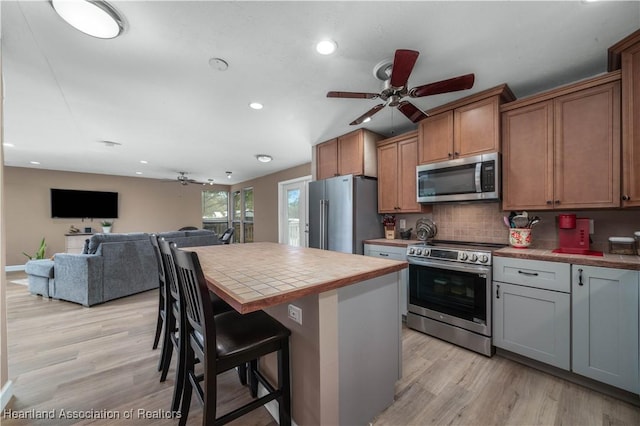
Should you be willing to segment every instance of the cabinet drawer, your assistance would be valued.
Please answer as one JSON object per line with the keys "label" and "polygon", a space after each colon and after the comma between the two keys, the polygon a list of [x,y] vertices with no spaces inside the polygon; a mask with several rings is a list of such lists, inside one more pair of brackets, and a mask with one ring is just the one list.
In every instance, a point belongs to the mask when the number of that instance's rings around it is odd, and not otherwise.
{"label": "cabinet drawer", "polygon": [[529,260],[499,257],[494,257],[493,270],[493,280],[510,283],[523,285],[536,288],[570,293],[570,264],[565,263]]}
{"label": "cabinet drawer", "polygon": [[365,255],[374,257],[378,257],[385,258],[393,260],[406,260],[406,249],[402,248],[392,248],[381,246],[373,245],[365,245]]}

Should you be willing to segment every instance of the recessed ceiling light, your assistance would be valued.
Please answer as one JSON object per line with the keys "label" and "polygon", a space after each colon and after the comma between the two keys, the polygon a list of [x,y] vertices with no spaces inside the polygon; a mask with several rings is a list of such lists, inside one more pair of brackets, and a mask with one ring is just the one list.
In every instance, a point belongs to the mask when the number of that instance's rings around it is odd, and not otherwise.
{"label": "recessed ceiling light", "polygon": [[225,71],[227,70],[229,65],[228,64],[224,59],[218,58],[211,58],[209,61],[209,66],[214,69],[218,71]]}
{"label": "recessed ceiling light", "polygon": [[138,175],[142,175],[143,173],[144,172],[136,171],[135,174]]}
{"label": "recessed ceiling light", "polygon": [[3,146],[6,147],[12,148],[16,146],[15,145],[11,143],[3,143]]}
{"label": "recessed ceiling light", "polygon": [[37,161],[30,161],[30,164],[35,165],[40,165],[41,163]]}
{"label": "recessed ceiling light", "polygon": [[52,7],[65,21],[75,28],[86,34],[99,38],[108,39],[114,38],[121,34],[124,28],[123,20],[111,5],[105,2],[100,0],[85,1],[51,0]]}
{"label": "recessed ceiling light", "polygon": [[272,161],[272,157],[268,155],[262,154],[257,154],[256,157],[258,161],[263,163],[267,163]]}
{"label": "recessed ceiling light", "polygon": [[316,51],[321,54],[324,55],[329,55],[333,53],[337,48],[337,44],[335,41],[331,40],[323,40],[319,42],[318,42],[316,46]]}
{"label": "recessed ceiling light", "polygon": [[140,160],[140,163],[143,164],[148,164],[148,161],[144,160]]}
{"label": "recessed ceiling light", "polygon": [[259,110],[263,108],[263,105],[260,103],[256,102],[252,102],[249,104],[250,108],[251,108],[255,110]]}

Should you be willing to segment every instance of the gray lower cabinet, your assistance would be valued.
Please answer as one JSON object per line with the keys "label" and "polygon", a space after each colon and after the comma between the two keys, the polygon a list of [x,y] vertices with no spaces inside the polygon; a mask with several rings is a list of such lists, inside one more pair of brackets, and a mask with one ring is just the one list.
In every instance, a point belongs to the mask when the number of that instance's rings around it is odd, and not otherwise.
{"label": "gray lower cabinet", "polygon": [[[364,244],[364,255],[389,259],[406,261],[406,247],[389,246],[385,245],[371,244]],[[406,318],[408,301],[408,279],[409,281],[408,269],[404,269],[400,271],[399,308],[400,314]]]}
{"label": "gray lower cabinet", "polygon": [[493,302],[493,342],[495,346],[562,369],[571,370],[571,321],[570,264],[495,257],[494,261]]}
{"label": "gray lower cabinet", "polygon": [[640,393],[639,364],[639,298],[640,272],[636,271],[578,265],[573,264],[572,269],[572,336],[573,372],[634,393]]}

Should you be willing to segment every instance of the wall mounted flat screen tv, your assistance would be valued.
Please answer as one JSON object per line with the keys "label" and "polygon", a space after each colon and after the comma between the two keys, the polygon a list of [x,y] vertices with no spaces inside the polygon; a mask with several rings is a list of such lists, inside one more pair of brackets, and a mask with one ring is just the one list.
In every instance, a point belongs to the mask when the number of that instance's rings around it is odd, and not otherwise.
{"label": "wall mounted flat screen tv", "polygon": [[50,188],[51,202],[51,218],[96,218],[105,219],[118,218],[118,193],[114,192],[75,190]]}

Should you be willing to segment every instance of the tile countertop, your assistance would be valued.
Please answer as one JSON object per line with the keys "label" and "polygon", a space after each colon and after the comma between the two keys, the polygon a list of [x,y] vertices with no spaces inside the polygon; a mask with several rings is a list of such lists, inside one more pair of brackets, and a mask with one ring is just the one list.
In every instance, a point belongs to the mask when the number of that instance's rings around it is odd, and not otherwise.
{"label": "tile countertop", "polygon": [[317,294],[399,271],[408,267],[408,262],[398,261],[310,248],[295,247],[274,243],[261,242],[259,243],[220,245],[183,248],[197,253],[206,279],[210,289],[241,313],[247,313],[292,301],[311,294]]}
{"label": "tile countertop", "polygon": [[510,247],[506,247],[493,252],[493,256],[548,261],[553,261],[557,262],[579,264],[583,265],[625,269],[636,270],[640,270],[640,256],[610,254],[605,252],[603,257],[597,256],[570,254],[553,253],[551,249],[533,249],[529,248],[523,249]]}
{"label": "tile countertop", "polygon": [[[615,268],[635,270],[640,270],[640,256],[610,254],[605,252],[603,257],[595,256],[565,254],[557,253],[553,253],[551,249],[540,249],[530,248],[522,249],[510,247],[506,247],[493,252],[494,256],[559,262],[568,263]],[[364,240],[364,244],[372,244],[386,246],[405,247],[411,244],[418,244],[423,242],[416,240],[386,239]]]}

